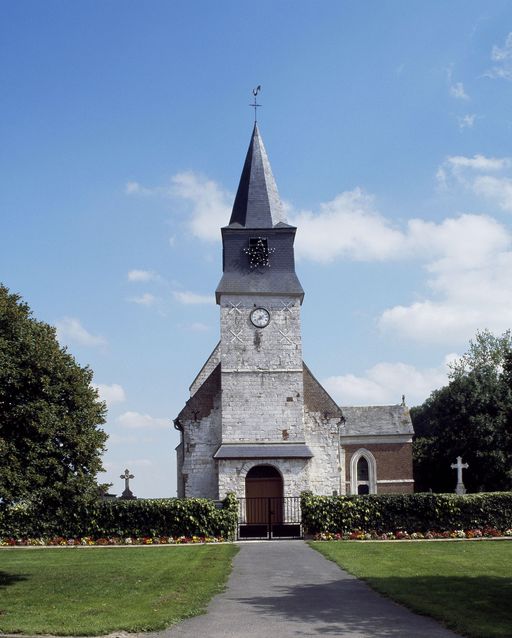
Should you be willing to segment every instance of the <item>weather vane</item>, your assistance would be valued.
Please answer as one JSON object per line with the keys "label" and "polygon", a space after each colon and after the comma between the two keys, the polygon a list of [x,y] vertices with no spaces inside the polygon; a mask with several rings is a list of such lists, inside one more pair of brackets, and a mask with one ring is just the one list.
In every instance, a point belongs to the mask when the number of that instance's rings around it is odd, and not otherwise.
{"label": "weather vane", "polygon": [[261,90],[261,85],[258,85],[255,89],[251,90],[254,97],[254,101],[249,105],[254,108],[254,118],[255,124],[257,121],[257,108],[261,106],[261,105],[257,103],[257,96],[258,94]]}

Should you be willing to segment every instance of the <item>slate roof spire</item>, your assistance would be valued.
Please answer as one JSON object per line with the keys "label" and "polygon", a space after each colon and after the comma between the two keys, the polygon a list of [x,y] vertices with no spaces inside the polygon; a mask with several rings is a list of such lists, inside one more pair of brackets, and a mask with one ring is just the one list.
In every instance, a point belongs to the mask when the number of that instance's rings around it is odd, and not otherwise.
{"label": "slate roof spire", "polygon": [[[223,247],[223,274],[216,291],[216,300],[219,305],[223,295],[284,295],[299,298],[301,304],[304,296],[304,292],[295,272],[294,243],[296,228],[285,222],[282,204],[279,197],[266,152],[256,123],[255,123],[233,208],[229,225],[221,228]],[[265,252],[264,262],[251,260],[251,245],[254,249],[254,241],[261,241]]]}
{"label": "slate roof spire", "polygon": [[256,121],[241,176],[231,215],[229,226],[236,226],[248,228],[271,228],[280,223],[286,223],[283,207],[279,196],[266,151]]}

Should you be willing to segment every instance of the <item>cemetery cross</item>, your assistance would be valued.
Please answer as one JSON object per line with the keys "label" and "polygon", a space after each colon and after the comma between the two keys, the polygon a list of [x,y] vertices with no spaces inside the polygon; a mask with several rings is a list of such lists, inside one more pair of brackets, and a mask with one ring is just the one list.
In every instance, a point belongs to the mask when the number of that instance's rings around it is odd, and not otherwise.
{"label": "cemetery cross", "polygon": [[462,463],[462,457],[458,456],[456,460],[458,461],[454,464],[452,462],[451,467],[453,469],[457,469],[457,484],[455,492],[458,494],[462,495],[466,493],[466,489],[463,482],[462,477],[462,470],[467,468],[470,466],[466,463]]}

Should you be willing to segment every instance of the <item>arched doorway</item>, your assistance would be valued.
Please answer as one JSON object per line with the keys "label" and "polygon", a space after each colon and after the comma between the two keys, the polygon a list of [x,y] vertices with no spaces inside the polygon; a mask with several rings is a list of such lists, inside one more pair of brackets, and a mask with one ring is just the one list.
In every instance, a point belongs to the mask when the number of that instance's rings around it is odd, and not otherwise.
{"label": "arched doorway", "polygon": [[246,476],[245,484],[245,488],[247,508],[247,523],[260,523],[270,519],[271,524],[281,523],[283,519],[283,480],[281,475],[275,467],[270,465],[258,465],[250,469]]}
{"label": "arched doorway", "polygon": [[246,490],[246,498],[269,497],[283,497],[283,482],[282,477],[278,470],[273,465],[257,465],[250,469],[246,476],[245,484]]}

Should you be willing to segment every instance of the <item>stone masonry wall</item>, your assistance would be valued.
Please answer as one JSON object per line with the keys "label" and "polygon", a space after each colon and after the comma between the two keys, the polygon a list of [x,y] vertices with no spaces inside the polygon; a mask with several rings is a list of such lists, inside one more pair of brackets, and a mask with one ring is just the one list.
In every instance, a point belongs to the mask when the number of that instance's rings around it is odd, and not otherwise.
{"label": "stone masonry wall", "polygon": [[[287,369],[302,370],[301,330],[300,323],[300,303],[296,298],[287,296],[259,296],[223,295],[221,302],[221,360],[223,369],[240,370],[274,370]],[[259,306],[265,308],[271,313],[270,323],[264,328],[258,329],[251,323],[250,316],[251,311]]]}
{"label": "stone masonry wall", "polygon": [[300,374],[283,372],[273,373],[222,373],[223,442],[263,442],[304,441],[302,393],[302,379]]}
{"label": "stone masonry wall", "polygon": [[308,459],[263,459],[239,460],[219,460],[219,498],[223,498],[228,492],[234,492],[237,497],[245,497],[245,479],[247,474],[252,467],[263,464],[274,466],[281,474],[283,478],[283,491],[285,497],[294,496],[299,496],[302,491],[309,489],[308,464]]}
{"label": "stone masonry wall", "polygon": [[304,365],[304,418],[307,443],[314,455],[309,466],[309,490],[318,495],[332,495],[333,493],[342,494],[345,487],[340,475],[339,444],[339,436],[338,429],[341,423],[342,411],[316,379],[306,365]]}
{"label": "stone masonry wall", "polygon": [[338,424],[339,419],[325,418],[321,412],[309,412],[306,408],[305,417],[306,441],[314,455],[310,462],[309,469],[309,490],[315,494],[325,496],[331,495],[336,491],[339,495],[343,490],[340,480],[338,453]]}
{"label": "stone masonry wall", "polygon": [[185,456],[182,466],[182,473],[184,485],[184,496],[189,497],[201,497],[213,499],[218,499],[218,480],[216,463],[213,457],[220,443],[221,429],[220,394],[215,398],[213,410],[205,417],[197,421],[191,420],[183,423],[184,434],[183,441]]}
{"label": "stone masonry wall", "polygon": [[[252,296],[223,295],[221,302],[221,347],[223,442],[249,441],[304,441],[303,416],[303,383],[299,301],[295,297],[283,296]],[[257,307],[265,307],[270,313],[271,317],[269,325],[261,329],[255,327],[250,321],[250,312]]]}

